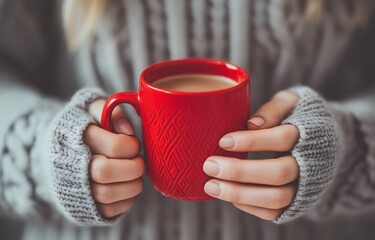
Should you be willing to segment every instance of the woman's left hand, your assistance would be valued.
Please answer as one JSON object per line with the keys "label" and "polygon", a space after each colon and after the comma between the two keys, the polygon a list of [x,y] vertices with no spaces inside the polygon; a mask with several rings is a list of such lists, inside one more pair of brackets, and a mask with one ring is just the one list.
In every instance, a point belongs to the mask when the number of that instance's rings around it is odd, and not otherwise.
{"label": "woman's left hand", "polygon": [[[290,154],[275,159],[247,160],[226,157],[212,156],[207,159],[203,167],[204,172],[213,178],[207,182],[204,189],[206,193],[216,198],[233,203],[236,208],[266,220],[274,220],[291,204],[295,196],[298,184],[299,168],[296,161]],[[298,96],[292,92],[284,91],[276,93],[270,101],[261,106],[248,123],[249,130],[233,132],[225,135],[219,142],[220,147],[227,151],[240,152],[290,152],[294,147],[299,138],[299,129],[292,125],[279,125],[291,112],[294,108],[298,100]]]}

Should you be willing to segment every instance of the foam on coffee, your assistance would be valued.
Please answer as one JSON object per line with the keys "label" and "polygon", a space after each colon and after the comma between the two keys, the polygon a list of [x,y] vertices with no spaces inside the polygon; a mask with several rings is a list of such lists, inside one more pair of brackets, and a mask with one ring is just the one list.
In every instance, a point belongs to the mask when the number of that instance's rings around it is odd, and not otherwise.
{"label": "foam on coffee", "polygon": [[238,84],[237,82],[229,78],[222,76],[218,75],[200,74],[186,74],[182,75],[175,75],[160,79],[151,84],[156,87],[161,89],[177,91],[184,92],[205,92],[219,90],[229,88],[234,86]]}

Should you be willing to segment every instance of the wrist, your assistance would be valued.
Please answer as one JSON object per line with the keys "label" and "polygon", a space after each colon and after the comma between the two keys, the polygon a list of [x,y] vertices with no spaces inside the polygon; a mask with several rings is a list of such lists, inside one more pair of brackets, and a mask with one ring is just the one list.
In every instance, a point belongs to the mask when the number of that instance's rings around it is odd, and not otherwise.
{"label": "wrist", "polygon": [[50,183],[53,197],[58,208],[67,218],[79,224],[92,224],[94,225],[111,223],[111,221],[103,218],[99,213],[91,193],[88,170],[91,157],[91,153],[89,149],[83,141],[83,134],[88,125],[95,122],[94,118],[87,112],[88,104],[97,99],[105,96],[99,89],[83,89],[76,93],[71,100],[56,116],[51,124],[48,139],[49,146],[48,157],[50,176]]}
{"label": "wrist", "polygon": [[285,212],[274,222],[281,223],[290,221],[303,215],[318,202],[330,184],[336,171],[336,164],[340,147],[340,139],[337,125],[331,113],[328,108],[326,101],[318,94],[310,88],[306,87],[294,87],[289,90],[299,95],[299,100],[292,114],[283,121],[282,124],[291,124],[297,127],[300,132],[300,137],[292,152],[293,157],[297,160],[300,171],[299,185],[295,199]]}

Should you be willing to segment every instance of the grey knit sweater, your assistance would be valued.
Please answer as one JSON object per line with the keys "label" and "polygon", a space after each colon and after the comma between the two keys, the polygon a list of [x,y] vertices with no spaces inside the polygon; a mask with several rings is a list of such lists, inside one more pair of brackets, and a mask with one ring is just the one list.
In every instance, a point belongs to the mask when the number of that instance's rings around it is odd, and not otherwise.
{"label": "grey knit sweater", "polygon": [[[375,57],[373,22],[374,2],[368,0],[369,23],[356,27],[348,19],[353,10],[343,1],[331,1],[321,22],[306,22],[303,17],[304,1],[272,0],[190,0],[134,0],[110,1],[93,38],[86,41],[77,53],[72,56],[67,54],[61,33],[59,21],[60,10],[54,1],[2,0],[0,7],[0,217],[13,220],[19,228],[16,235],[25,239],[273,239],[374,239],[375,233],[371,223],[375,220],[375,96],[375,74],[373,68]],[[300,99],[294,111],[283,123],[296,125],[300,131],[300,138],[292,152],[299,165],[300,175],[297,194],[293,202],[274,223],[263,221],[235,209],[231,204],[218,201],[194,203],[167,199],[154,190],[146,176],[144,189],[131,211],[116,219],[104,219],[98,211],[90,191],[88,172],[91,153],[82,140],[82,134],[88,124],[95,123],[87,111],[87,103],[117,91],[138,90],[138,77],[143,68],[156,61],[185,57],[208,57],[225,59],[243,67],[252,75],[251,94],[253,111],[280,89],[289,89],[299,95]],[[0,239],[12,237],[8,222],[0,220]],[[141,133],[140,120],[132,109],[127,110],[139,137]]]}

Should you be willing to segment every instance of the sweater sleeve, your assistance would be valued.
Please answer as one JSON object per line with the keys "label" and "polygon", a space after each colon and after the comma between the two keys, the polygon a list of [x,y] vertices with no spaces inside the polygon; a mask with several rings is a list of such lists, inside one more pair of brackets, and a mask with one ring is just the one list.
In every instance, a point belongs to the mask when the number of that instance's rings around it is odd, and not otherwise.
{"label": "sweater sleeve", "polygon": [[375,97],[364,97],[342,103],[336,103],[328,102],[313,90],[307,87],[295,87],[290,90],[299,95],[300,99],[294,111],[282,124],[294,124],[300,130],[300,138],[292,151],[293,157],[297,160],[300,171],[299,183],[296,196],[292,203],[274,223],[283,223],[293,220],[305,214],[309,217],[317,219],[335,214],[348,214],[361,211],[365,205],[370,206],[375,204],[375,192],[373,188],[375,172],[375,160],[374,156],[375,146],[374,138],[375,134],[375,114],[371,106],[375,105]]}
{"label": "sweater sleeve", "polygon": [[89,150],[82,140],[82,135],[88,124],[95,123],[86,108],[87,103],[106,95],[98,89],[84,89],[78,92],[68,103],[47,97],[46,93],[51,95],[58,92],[55,79],[56,50],[59,46],[57,29],[59,29],[58,17],[55,12],[58,7],[58,1],[43,0],[35,0],[32,4],[24,0],[2,0],[0,4],[0,215],[17,216],[30,219],[47,220],[61,217],[56,208],[65,216],[76,223],[87,224],[100,224],[109,223],[114,220],[103,219],[99,214],[94,201],[91,195],[88,176],[88,167],[91,155]]}
{"label": "sweater sleeve", "polygon": [[98,89],[84,89],[78,92],[67,104],[41,95],[35,90],[19,83],[10,75],[5,75],[3,71],[0,78],[0,113],[6,113],[1,115],[0,124],[0,214],[10,216],[17,216],[25,218],[49,219],[59,217],[58,211],[55,211],[56,205],[60,212],[74,222],[82,224],[101,224],[113,222],[101,217],[97,209],[90,190],[88,175],[88,166],[91,156],[88,147],[83,143],[82,134],[88,124],[94,123],[93,118],[86,112],[86,104],[100,97],[106,96]]}
{"label": "sweater sleeve", "polygon": [[375,203],[375,113],[374,109],[375,103],[375,89],[372,89],[362,95],[340,103],[334,102],[329,102],[328,106],[339,127],[341,134],[341,141],[342,147],[340,156],[337,160],[338,167],[334,178],[331,185],[327,186],[327,190],[318,203],[310,215],[315,219],[333,214],[348,215],[357,213],[374,207]]}
{"label": "sweater sleeve", "polygon": [[38,93],[23,85],[17,83],[17,79],[9,74],[0,71],[0,164],[0,214],[12,215],[16,215],[24,217],[35,217],[37,216],[48,217],[51,212],[51,203],[49,195],[47,182],[45,180],[45,174],[42,155],[43,154],[44,136],[46,136],[46,129],[51,119],[55,114],[57,109],[61,108],[62,103],[51,99],[42,99]]}
{"label": "sweater sleeve", "polygon": [[[0,1],[0,214],[10,216],[32,217],[34,219],[39,216],[46,219],[53,213],[47,183],[44,179],[45,174],[42,155],[47,126],[58,109],[62,107],[63,103],[40,95],[39,90],[46,87],[48,83],[53,84],[51,76],[53,61],[51,57],[52,33],[48,32],[48,23],[52,22],[52,12],[53,6],[52,1],[34,1],[35,4],[21,4],[21,1]],[[30,86],[39,86],[39,89]],[[48,9],[51,11],[42,11]],[[49,22],[44,20],[48,18]]]}
{"label": "sweater sleeve", "polygon": [[67,218],[76,223],[83,225],[103,225],[113,223],[116,219],[106,219],[101,216],[91,193],[89,178],[89,165],[91,157],[91,153],[87,145],[84,144],[82,136],[85,130],[89,124],[95,124],[93,117],[87,113],[87,104],[98,98],[106,96],[99,89],[82,89],[75,94],[72,99],[57,115],[53,120],[50,129],[48,140],[49,145],[47,158],[49,167],[48,171],[51,175],[52,193],[58,208]]}

